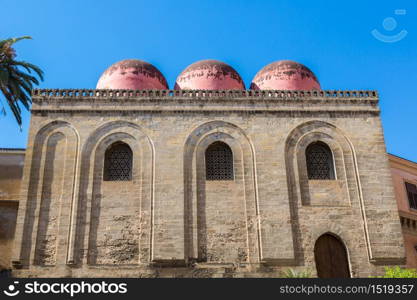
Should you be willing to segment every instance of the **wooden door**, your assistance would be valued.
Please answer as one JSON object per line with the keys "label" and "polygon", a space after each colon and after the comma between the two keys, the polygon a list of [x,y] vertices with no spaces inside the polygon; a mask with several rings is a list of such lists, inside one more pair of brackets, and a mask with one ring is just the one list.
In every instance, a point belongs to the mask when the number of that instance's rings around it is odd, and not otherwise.
{"label": "wooden door", "polygon": [[347,254],[346,248],[340,240],[334,236],[330,234],[324,234],[317,240],[315,246],[314,251],[317,273],[319,278],[349,278],[350,276]]}

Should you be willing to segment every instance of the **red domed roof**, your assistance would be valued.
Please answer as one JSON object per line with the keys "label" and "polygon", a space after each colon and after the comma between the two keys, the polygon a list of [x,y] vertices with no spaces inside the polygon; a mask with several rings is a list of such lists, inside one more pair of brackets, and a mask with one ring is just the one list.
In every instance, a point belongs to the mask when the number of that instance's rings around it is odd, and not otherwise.
{"label": "red domed roof", "polygon": [[244,90],[245,88],[243,81],[238,73],[230,66],[222,62],[215,60],[203,60],[192,64],[185,69],[177,78],[175,85],[175,90]]}
{"label": "red domed roof", "polygon": [[317,90],[321,89],[319,81],[311,70],[302,64],[293,61],[283,60],[272,63],[266,66],[257,73],[251,84],[251,89],[256,90]]}
{"label": "red domed roof", "polygon": [[169,89],[165,78],[157,68],[146,62],[135,59],[126,59],[118,62],[110,66],[101,76],[96,87],[98,89],[127,89],[136,90]]}

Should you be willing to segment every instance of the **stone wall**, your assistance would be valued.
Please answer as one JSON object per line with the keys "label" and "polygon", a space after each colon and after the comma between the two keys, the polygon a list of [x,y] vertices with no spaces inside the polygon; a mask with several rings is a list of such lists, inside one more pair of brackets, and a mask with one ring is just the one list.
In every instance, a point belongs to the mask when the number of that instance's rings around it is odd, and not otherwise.
{"label": "stone wall", "polygon": [[13,242],[15,230],[19,200],[20,186],[23,171],[23,167],[25,155],[24,149],[0,149],[0,219],[0,269],[11,269],[11,259],[13,247]]}
{"label": "stone wall", "polygon": [[23,168],[25,156],[25,149],[8,149],[0,148],[0,165],[1,169],[0,176],[0,201],[17,201],[19,197],[21,182],[23,172]]}
{"label": "stone wall", "polygon": [[[404,249],[379,115],[378,98],[375,92],[343,92],[321,91],[304,92],[226,91],[139,91],[47,90],[34,92],[31,123],[18,220],[13,261],[16,276],[90,276],[219,277],[236,276],[277,277],[282,269],[290,267],[315,271],[314,254],[315,241],[323,234],[330,233],[342,240],[348,251],[351,276],[369,276],[381,272],[383,265],[404,264]],[[124,141],[133,151],[133,177],[131,182],[106,182],[102,180],[104,152],[114,141]],[[213,141],[223,141],[232,148],[235,177],[233,181],[206,181],[204,155],[206,149]],[[304,152],[308,144],[317,141],[325,142],[332,149],[337,179],[326,181],[314,181],[307,178]],[[60,172],[49,173],[61,164]]]}

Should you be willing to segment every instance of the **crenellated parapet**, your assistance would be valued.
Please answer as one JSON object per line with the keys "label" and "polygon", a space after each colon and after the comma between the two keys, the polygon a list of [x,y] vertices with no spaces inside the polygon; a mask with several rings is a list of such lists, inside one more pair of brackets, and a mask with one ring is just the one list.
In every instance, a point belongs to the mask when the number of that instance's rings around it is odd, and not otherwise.
{"label": "crenellated parapet", "polygon": [[46,89],[44,90],[33,90],[32,96],[33,100],[32,113],[43,112],[70,112],[74,113],[81,112],[121,112],[131,114],[143,112],[159,113],[163,112],[178,113],[184,112],[201,113],[230,113],[234,112],[255,113],[275,113],[294,114],[319,113],[358,114],[379,115],[378,96],[377,91],[338,91],[328,90],[295,91],[273,90],[269,91],[263,90],[123,90],[114,90],[98,89],[94,90],[78,89]]}
{"label": "crenellated parapet", "polygon": [[152,97],[165,98],[218,98],[248,98],[291,99],[307,98],[318,99],[378,99],[378,95],[377,91],[367,90],[308,90],[304,91],[272,90],[185,90],[136,90],[82,89],[36,89],[32,91],[32,97],[36,100],[40,100],[44,98],[131,98],[148,98]]}

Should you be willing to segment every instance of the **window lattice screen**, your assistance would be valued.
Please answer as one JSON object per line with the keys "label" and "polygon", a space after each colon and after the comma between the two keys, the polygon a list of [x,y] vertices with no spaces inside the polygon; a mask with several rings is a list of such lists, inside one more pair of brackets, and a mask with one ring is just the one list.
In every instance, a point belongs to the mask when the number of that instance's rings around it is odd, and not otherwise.
{"label": "window lattice screen", "polygon": [[206,174],[206,180],[234,180],[233,163],[233,155],[231,150],[229,146],[222,142],[215,142],[208,147],[205,154]]}
{"label": "window lattice screen", "polygon": [[331,151],[327,145],[320,142],[316,142],[308,146],[306,150],[306,158],[308,177],[309,179],[322,180],[328,180],[335,179],[333,161],[333,159]]}
{"label": "window lattice screen", "polygon": [[121,143],[117,143],[112,145],[107,149],[105,153],[104,170],[104,181],[128,181],[132,179],[132,152],[130,148],[127,144]]}

